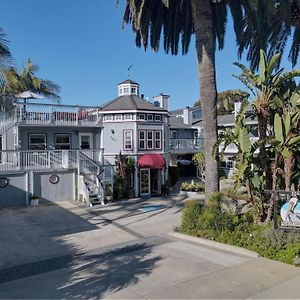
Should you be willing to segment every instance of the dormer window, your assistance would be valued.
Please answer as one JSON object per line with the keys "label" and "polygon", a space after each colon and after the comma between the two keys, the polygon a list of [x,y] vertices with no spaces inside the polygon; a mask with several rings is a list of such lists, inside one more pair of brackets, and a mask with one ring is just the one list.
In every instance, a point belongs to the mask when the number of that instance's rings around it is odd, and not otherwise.
{"label": "dormer window", "polygon": [[131,92],[132,94],[136,94],[136,88],[131,88]]}
{"label": "dormer window", "polygon": [[151,114],[147,114],[147,120],[152,121],[153,121],[153,115]]}

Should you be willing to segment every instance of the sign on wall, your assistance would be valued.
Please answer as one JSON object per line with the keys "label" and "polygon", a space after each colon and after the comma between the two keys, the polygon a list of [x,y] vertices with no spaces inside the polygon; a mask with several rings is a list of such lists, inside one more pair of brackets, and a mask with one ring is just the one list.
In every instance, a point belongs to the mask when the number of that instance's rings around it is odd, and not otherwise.
{"label": "sign on wall", "polygon": [[5,178],[0,178],[0,188],[5,188],[9,183],[9,179]]}

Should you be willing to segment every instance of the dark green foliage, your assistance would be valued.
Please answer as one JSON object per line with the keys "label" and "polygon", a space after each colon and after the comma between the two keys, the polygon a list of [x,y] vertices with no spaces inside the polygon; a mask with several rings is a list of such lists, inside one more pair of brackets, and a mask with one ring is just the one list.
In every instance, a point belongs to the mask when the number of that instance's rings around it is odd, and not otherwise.
{"label": "dark green foliage", "polygon": [[300,232],[285,232],[272,229],[270,223],[265,223],[261,225],[254,224],[254,217],[251,211],[241,216],[236,216],[228,212],[222,212],[220,207],[225,195],[219,193],[215,193],[209,199],[209,207],[204,207],[197,201],[190,201],[186,203],[182,218],[182,223],[180,228],[181,232],[218,241],[219,242],[226,243],[237,246],[243,247],[256,252],[262,256],[291,264],[298,262],[296,257],[300,257]]}
{"label": "dark green foliage", "polygon": [[202,210],[203,206],[198,200],[190,200],[185,203],[185,207],[183,211],[182,218],[181,230],[189,234],[196,234],[197,227],[198,223],[198,218]]}
{"label": "dark green foliage", "polygon": [[124,198],[124,194],[125,182],[124,178],[118,175],[115,175],[114,177],[113,194],[113,199],[115,200],[119,200],[123,198]]}

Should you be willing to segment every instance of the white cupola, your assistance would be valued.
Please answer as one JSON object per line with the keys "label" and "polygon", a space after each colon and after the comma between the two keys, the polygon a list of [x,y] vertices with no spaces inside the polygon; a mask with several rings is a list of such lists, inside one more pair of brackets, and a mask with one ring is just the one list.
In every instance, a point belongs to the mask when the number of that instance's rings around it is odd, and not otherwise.
{"label": "white cupola", "polygon": [[133,81],[129,79],[126,80],[118,84],[118,96],[130,95],[134,95],[139,96],[139,85],[138,83]]}

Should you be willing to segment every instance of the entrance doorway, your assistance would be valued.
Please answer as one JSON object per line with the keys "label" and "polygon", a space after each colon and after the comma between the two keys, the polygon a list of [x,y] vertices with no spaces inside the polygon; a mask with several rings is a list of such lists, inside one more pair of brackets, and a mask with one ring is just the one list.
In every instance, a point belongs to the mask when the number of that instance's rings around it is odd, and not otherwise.
{"label": "entrance doorway", "polygon": [[160,174],[159,169],[140,169],[140,190],[141,196],[146,195],[154,195],[159,194],[161,193],[160,182]]}

